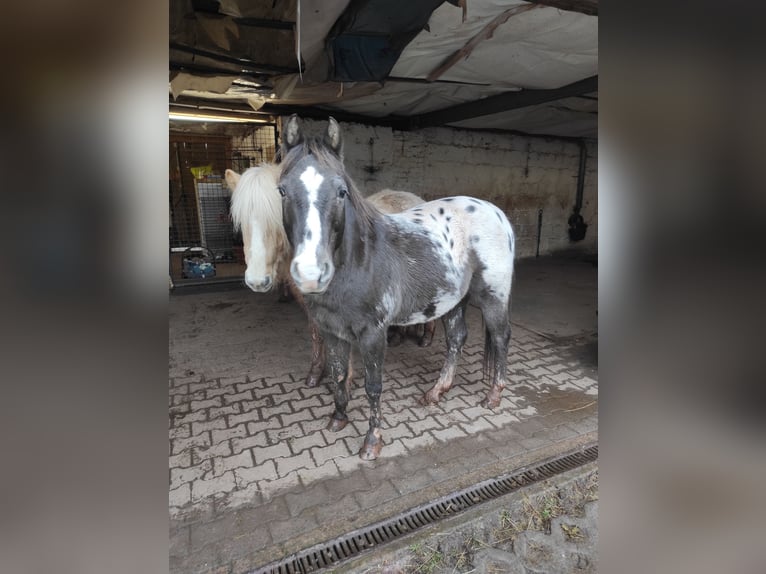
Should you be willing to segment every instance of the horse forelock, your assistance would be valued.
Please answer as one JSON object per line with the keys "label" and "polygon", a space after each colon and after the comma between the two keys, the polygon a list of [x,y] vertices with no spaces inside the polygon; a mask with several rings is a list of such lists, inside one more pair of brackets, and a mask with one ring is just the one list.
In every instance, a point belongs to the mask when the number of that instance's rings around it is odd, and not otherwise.
{"label": "horse forelock", "polygon": [[359,191],[353,181],[348,175],[342,160],[319,138],[308,138],[289,150],[284,156],[282,167],[282,174],[287,173],[294,169],[297,163],[307,155],[313,156],[320,170],[328,170],[343,178],[347,186],[348,191],[347,195],[356,213],[356,218],[364,232],[371,229],[376,210],[368,203]]}
{"label": "horse forelock", "polygon": [[287,257],[288,244],[284,230],[282,219],[282,208],[281,197],[278,190],[278,181],[281,170],[277,164],[265,163],[256,167],[250,168],[243,173],[232,195],[231,206],[231,215],[235,228],[250,232],[250,224],[255,223],[261,229],[265,246],[276,251],[275,261],[278,262]]}

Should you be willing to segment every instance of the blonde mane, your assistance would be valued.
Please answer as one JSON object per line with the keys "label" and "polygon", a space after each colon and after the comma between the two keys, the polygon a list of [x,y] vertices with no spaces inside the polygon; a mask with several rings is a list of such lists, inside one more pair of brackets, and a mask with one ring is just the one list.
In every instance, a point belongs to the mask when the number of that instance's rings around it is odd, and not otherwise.
{"label": "blonde mane", "polygon": [[231,201],[231,217],[236,230],[241,229],[246,236],[251,232],[251,222],[257,223],[264,234],[263,241],[267,250],[271,249],[275,251],[273,260],[280,269],[289,257],[289,244],[284,230],[282,218],[282,200],[277,188],[281,167],[271,163],[264,163],[256,167],[249,168],[242,173],[233,191]]}

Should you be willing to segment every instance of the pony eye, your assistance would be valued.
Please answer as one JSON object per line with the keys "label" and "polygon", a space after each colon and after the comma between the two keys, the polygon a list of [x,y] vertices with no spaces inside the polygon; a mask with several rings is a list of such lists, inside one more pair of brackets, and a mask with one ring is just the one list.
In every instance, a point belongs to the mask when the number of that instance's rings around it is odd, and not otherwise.
{"label": "pony eye", "polygon": [[278,190],[281,196],[284,197],[285,197],[286,193],[285,188],[282,186],[278,186]]}
{"label": "pony eye", "polygon": [[339,198],[344,198],[347,194],[348,191],[346,187],[341,187],[338,192]]}

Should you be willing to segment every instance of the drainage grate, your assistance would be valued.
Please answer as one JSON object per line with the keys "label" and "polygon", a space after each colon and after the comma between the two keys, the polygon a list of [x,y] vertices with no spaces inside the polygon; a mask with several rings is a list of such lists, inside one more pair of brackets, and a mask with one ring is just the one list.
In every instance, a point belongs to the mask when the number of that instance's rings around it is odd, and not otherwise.
{"label": "drainage grate", "polygon": [[445,518],[456,515],[462,511],[540,481],[596,460],[598,456],[598,444],[586,448],[504,477],[486,480],[473,486],[415,508],[402,514],[352,532],[330,541],[315,546],[251,572],[251,574],[305,574],[316,572],[384,544]]}

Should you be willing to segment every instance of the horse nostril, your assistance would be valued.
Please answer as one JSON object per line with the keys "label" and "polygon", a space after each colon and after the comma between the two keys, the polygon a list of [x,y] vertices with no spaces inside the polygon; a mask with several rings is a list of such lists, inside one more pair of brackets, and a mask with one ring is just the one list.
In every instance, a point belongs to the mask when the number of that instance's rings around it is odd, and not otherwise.
{"label": "horse nostril", "polygon": [[325,263],[322,268],[322,270],[318,281],[321,282],[328,276],[330,270],[330,266],[329,263]]}
{"label": "horse nostril", "polygon": [[264,280],[261,285],[263,289],[270,287],[270,286],[272,282],[272,278],[267,276]]}

